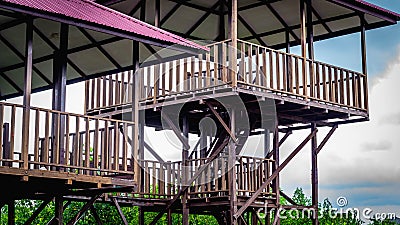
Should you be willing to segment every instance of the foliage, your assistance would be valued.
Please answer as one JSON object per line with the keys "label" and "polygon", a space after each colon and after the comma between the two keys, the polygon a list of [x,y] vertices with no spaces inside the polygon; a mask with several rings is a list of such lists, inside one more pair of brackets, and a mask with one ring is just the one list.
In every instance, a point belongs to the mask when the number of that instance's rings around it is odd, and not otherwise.
{"label": "foliage", "polygon": [[[361,225],[363,221],[357,220],[350,212],[347,214],[337,214],[336,218],[331,216],[335,214],[333,211],[333,207],[328,198],[319,205],[319,211],[322,212],[320,219],[320,225]],[[42,201],[36,200],[18,200],[15,204],[16,225],[23,224],[42,203]],[[111,204],[95,203],[94,207],[104,225],[122,224],[121,219],[115,207]],[[280,214],[287,217],[281,219],[281,225],[305,225],[312,224],[311,219],[307,218],[292,219],[289,215],[297,215],[297,210],[288,210]],[[54,217],[54,203],[50,202],[39,215],[32,224],[37,225],[46,224]],[[218,225],[217,221],[213,216],[201,215],[190,215],[190,225]],[[82,207],[86,203],[82,202],[73,202],[64,210],[64,222],[66,223],[72,219]],[[130,225],[134,225],[138,224],[138,218],[139,208],[133,207],[123,207],[122,210]],[[311,198],[306,196],[301,188],[297,188],[294,193],[292,198],[298,205],[311,206]],[[76,225],[86,225],[97,224],[91,210],[88,210],[79,221]],[[1,210],[0,224],[7,224],[7,204]],[[370,225],[395,225],[396,223],[387,220],[383,221],[376,220],[372,220]],[[158,213],[153,212],[145,212],[145,224],[149,224]],[[180,224],[182,217],[180,214],[172,214],[173,224]],[[164,215],[157,224],[162,225],[167,224],[167,217]],[[287,200],[280,198],[281,204],[287,205]]]}

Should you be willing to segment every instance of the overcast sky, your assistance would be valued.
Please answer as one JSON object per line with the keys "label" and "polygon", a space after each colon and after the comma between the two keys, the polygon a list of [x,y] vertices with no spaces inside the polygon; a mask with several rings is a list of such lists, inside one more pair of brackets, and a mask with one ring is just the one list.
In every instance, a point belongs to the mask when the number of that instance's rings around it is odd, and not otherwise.
{"label": "overcast sky", "polygon": [[[369,81],[370,87],[370,122],[340,126],[319,156],[320,201],[327,197],[334,203],[339,196],[348,197],[349,207],[371,207],[377,212],[396,212],[400,218],[400,106],[398,98],[400,94],[400,73],[400,24],[367,32]],[[319,42],[315,44],[315,52],[317,60],[359,71],[361,70],[360,43],[360,34],[353,34],[334,39]],[[291,195],[296,187],[301,187],[310,195],[310,156],[309,145],[282,173],[282,187],[284,191]],[[76,84],[68,87],[67,111],[72,112],[83,113],[83,107],[84,93],[82,84]],[[282,147],[282,159],[308,134],[299,132],[291,136]],[[33,95],[32,104],[36,106],[51,107],[51,93],[47,91]],[[369,0],[374,3],[400,13],[400,0]],[[162,139],[151,143],[164,148]],[[322,128],[319,133],[321,139],[328,130]],[[20,98],[10,101],[21,103]],[[181,155],[178,151],[173,155]],[[293,49],[294,53],[299,49]]]}

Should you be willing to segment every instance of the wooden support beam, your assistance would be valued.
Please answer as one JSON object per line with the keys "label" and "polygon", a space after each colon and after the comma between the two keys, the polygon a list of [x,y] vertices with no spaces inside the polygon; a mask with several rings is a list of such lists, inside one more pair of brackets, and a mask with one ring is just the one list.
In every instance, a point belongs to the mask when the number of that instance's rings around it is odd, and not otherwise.
{"label": "wooden support beam", "polygon": [[119,215],[124,225],[128,225],[128,222],[124,214],[123,213],[121,208],[116,198],[111,198],[112,202],[116,208]]}
{"label": "wooden support beam", "polygon": [[[212,13],[209,11],[210,12],[205,12],[205,14],[198,19],[194,24],[194,25],[189,28],[186,32],[184,37],[187,38],[189,36],[203,23]],[[215,1],[217,2],[211,7],[211,9],[216,10],[219,6],[220,5],[219,1]],[[179,6],[181,5],[179,4],[178,4]]]}
{"label": "wooden support beam", "polygon": [[[272,169],[272,173],[276,172],[280,166],[280,155],[279,136],[279,130],[278,125],[276,125],[274,134],[273,145],[273,155],[272,157],[274,161]],[[275,204],[278,209],[280,206],[280,191],[279,193],[280,187],[280,173],[278,172],[275,177],[272,181],[272,191],[277,194],[276,195]],[[280,220],[279,215],[277,219],[277,224],[280,225]]]}
{"label": "wooden support beam", "polygon": [[364,79],[363,85],[364,87],[364,108],[367,110],[369,110],[368,95],[368,84],[367,80],[368,76],[367,61],[367,56],[366,37],[366,23],[365,16],[363,13],[361,16],[360,14],[361,33],[361,48],[362,66],[362,70],[363,74],[367,77],[362,78]]}
{"label": "wooden support beam", "polygon": [[52,201],[51,197],[50,199],[49,197],[48,199],[44,200],[40,205],[33,213],[24,224],[24,225],[28,225],[32,224],[32,223],[43,210],[48,204],[48,203]]}
{"label": "wooden support beam", "polygon": [[97,224],[97,225],[101,225],[103,224],[100,217],[97,212],[94,206],[92,206],[94,205],[90,206],[90,209],[91,213],[93,216]]}
{"label": "wooden support beam", "polygon": [[306,6],[307,30],[307,34],[308,52],[308,58],[312,60],[314,60],[314,36],[312,16],[312,1],[310,0],[306,0]]}
{"label": "wooden support beam", "polygon": [[[311,173],[312,197],[311,195],[312,206],[315,210],[313,215],[312,217],[312,221],[313,225],[317,225],[319,224],[318,215],[318,172],[317,151],[317,135],[314,135],[311,140]],[[313,132],[317,129],[316,127],[316,123],[312,123],[311,126],[311,132]]]}
{"label": "wooden support beam", "polygon": [[286,159],[271,175],[259,188],[246,202],[237,212],[235,215],[236,219],[237,218],[242,215],[245,211],[257,198],[262,192],[270,183],[271,181],[277,177],[277,176],[287,165],[304,147],[311,139],[311,138],[315,136],[318,130],[316,129],[306,137],[303,141]]}
{"label": "wooden support beam", "polygon": [[131,99],[132,97],[132,117],[134,124],[132,137],[133,139],[131,143],[132,151],[132,156],[131,161],[133,165],[133,170],[135,174],[134,179],[137,183],[140,179],[140,174],[141,170],[138,162],[139,156],[140,147],[139,138],[140,134],[139,127],[139,101],[141,93],[140,92],[141,89],[140,84],[141,84],[140,79],[144,79],[143,74],[144,74],[140,68],[140,55],[139,42],[133,40],[132,47],[132,51],[133,59],[132,63],[135,68],[133,72],[134,73],[130,72],[130,79],[133,79],[133,89]]}
{"label": "wooden support beam", "polygon": [[290,204],[294,205],[298,205],[292,198],[287,195],[282,191],[281,190],[279,191],[281,196],[287,200]]}
{"label": "wooden support beam", "polygon": [[[231,8],[230,9],[231,13],[230,20],[230,30],[231,48],[229,52],[229,76],[232,83],[232,87],[235,88],[237,87],[237,55],[238,49],[237,51],[238,39],[238,19],[239,15],[238,10],[238,0],[230,0],[231,5],[230,3]],[[265,42],[263,42],[261,38],[260,38],[256,40],[259,40],[261,44],[265,44]],[[242,23],[245,22],[242,17]],[[232,139],[235,141],[236,143],[236,139]]]}
{"label": "wooden support beam", "polygon": [[164,113],[161,113],[161,115],[162,117],[178,138],[181,142],[182,143],[185,150],[189,150],[190,148],[187,137],[184,137],[181,133],[180,131],[172,121],[169,117],[169,116]]}
{"label": "wooden support beam", "polygon": [[24,108],[23,110],[22,133],[22,148],[21,153],[22,151],[23,169],[29,169],[28,165],[29,143],[30,112],[31,98],[32,77],[33,57],[33,18],[28,18],[26,27],[25,48],[25,60],[24,83],[24,87],[23,104]]}
{"label": "wooden support beam", "polygon": [[102,194],[97,194],[91,198],[78,212],[67,224],[68,225],[72,225],[76,224],[79,220],[86,212],[95,202]]}
{"label": "wooden support beam", "polygon": [[[51,220],[46,224],[48,225],[52,225],[56,222],[56,218],[54,215]],[[64,210],[71,204],[71,200],[68,200],[63,206],[63,210]]]}
{"label": "wooden support beam", "polygon": [[[232,139],[229,141],[228,148],[228,185],[229,195],[230,209],[229,219],[231,224],[237,224],[237,220],[234,216],[237,210],[237,194],[236,181],[237,183],[236,176],[236,171],[235,167],[236,161],[236,154],[235,143]],[[234,133],[236,130],[236,113],[240,114],[240,112],[236,112],[234,108],[231,109],[230,117],[231,115],[230,126],[231,129]]]}
{"label": "wooden support beam", "polygon": [[[182,194],[182,225],[189,225],[189,208],[187,204],[188,204],[188,190],[189,184],[188,180],[189,176],[189,171],[190,173],[189,166],[188,157],[189,153],[189,149],[184,147],[183,145],[182,154],[182,174],[183,172],[181,183],[181,188],[178,192],[178,193],[173,200],[175,199],[175,202]],[[182,119],[183,134],[186,139],[188,140],[189,136],[189,130],[190,130],[189,126],[190,126],[187,115],[184,115]],[[171,201],[168,205],[167,210],[168,212],[171,208],[171,207],[174,203],[174,201]]]}
{"label": "wooden support beam", "polygon": [[63,220],[63,197],[61,196],[57,196],[55,199],[55,214],[54,216],[55,220],[54,224],[60,225],[64,225]]}
{"label": "wooden support beam", "polygon": [[333,134],[338,127],[338,125],[334,125],[328,133],[324,138],[319,145],[316,150],[316,153],[319,154],[322,149]]}
{"label": "wooden support beam", "polygon": [[[230,136],[235,143],[237,142],[235,135],[224,121],[217,111],[214,108],[211,103],[207,102],[205,102],[205,103],[217,119],[220,123]],[[232,121],[232,118],[231,119]]]}
{"label": "wooden support beam", "polygon": [[7,219],[8,223],[6,224],[11,225],[15,225],[15,201],[13,200],[11,200],[7,203],[8,207],[8,221]]}
{"label": "wooden support beam", "polygon": [[155,20],[155,25],[156,27],[160,27],[160,23],[161,17],[160,19],[161,7],[160,0],[155,0],[155,17],[154,22]]}

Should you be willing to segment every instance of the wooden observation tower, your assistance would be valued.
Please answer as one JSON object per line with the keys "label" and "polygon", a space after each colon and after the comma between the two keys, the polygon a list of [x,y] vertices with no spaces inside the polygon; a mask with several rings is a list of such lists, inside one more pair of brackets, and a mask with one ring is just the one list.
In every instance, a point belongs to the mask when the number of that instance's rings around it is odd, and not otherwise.
{"label": "wooden observation tower", "polygon": [[[348,0],[189,0],[0,0],[0,176],[3,186],[0,196],[0,207],[8,205],[9,224],[14,224],[14,202],[20,199],[44,199],[44,205],[55,200],[55,215],[50,224],[73,224],[96,202],[115,205],[124,223],[128,223],[119,207],[139,207],[139,222],[143,225],[145,212],[158,212],[151,224],[155,224],[162,216],[167,215],[168,224],[172,224],[172,213],[182,214],[182,224],[189,225],[189,214],[213,215],[220,224],[281,224],[276,210],[283,208],[307,209],[313,217],[313,224],[318,224],[318,154],[339,125],[368,121],[368,92],[366,30],[392,25],[400,19],[399,15],[361,0],[354,1]],[[314,42],[354,33],[360,33],[360,59],[362,67],[358,72],[314,60]],[[280,190],[280,173],[300,151],[307,151],[306,146],[310,146],[312,197],[312,206],[296,205],[292,199]],[[66,96],[66,84],[85,82],[85,102],[83,115],[65,112],[65,101],[75,101]],[[308,130],[309,134],[304,137],[286,158],[281,158],[279,150],[289,136],[298,130]],[[52,110],[31,105],[31,93],[52,89]],[[87,202],[72,221],[63,221],[63,208],[71,201]],[[161,153],[169,152],[171,147],[179,150],[179,159],[162,158]],[[164,133],[169,133],[173,145],[155,144]],[[331,128],[326,136],[317,139],[319,127]],[[7,100],[23,96],[23,104],[14,104]],[[41,206],[25,224],[30,224],[43,208]],[[300,56],[289,51],[296,46],[300,46]],[[347,54],[346,49],[338,48],[334,55]],[[280,197],[285,198],[291,205],[280,205]],[[256,213],[266,208],[265,215],[261,217]],[[148,129],[152,134],[145,138]],[[195,43],[184,38],[200,41]]]}

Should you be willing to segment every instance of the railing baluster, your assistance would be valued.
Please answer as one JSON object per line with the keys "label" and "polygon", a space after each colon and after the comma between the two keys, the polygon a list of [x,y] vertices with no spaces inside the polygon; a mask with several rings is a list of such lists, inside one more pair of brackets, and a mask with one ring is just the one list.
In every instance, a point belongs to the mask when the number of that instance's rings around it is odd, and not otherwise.
{"label": "railing baluster", "polygon": [[269,50],[269,64],[270,74],[269,72],[270,87],[271,89],[275,89],[274,86],[274,76],[273,55],[273,51]]}
{"label": "railing baluster", "polygon": [[267,87],[267,58],[266,51],[264,48],[262,51],[262,59],[263,63],[262,74],[263,72],[261,79],[261,86],[266,87]]}
{"label": "railing baluster", "polygon": [[333,90],[332,85],[333,87],[332,78],[332,68],[329,66],[327,66],[328,70],[328,79],[329,87],[328,85],[329,89],[329,98],[331,102],[334,102],[334,97]]}
{"label": "railing baluster", "polygon": [[218,70],[219,66],[218,62],[219,60],[218,50],[218,46],[214,46],[214,75],[214,79],[212,83],[214,85],[218,84]]}
{"label": "railing baluster", "polygon": [[227,59],[226,44],[224,43],[222,43],[222,61],[220,62],[222,66],[222,79],[223,83],[226,83],[227,81],[227,76],[226,65]]}
{"label": "railing baluster", "polygon": [[113,92],[114,87],[112,75],[110,75],[108,76],[109,84],[109,106],[114,105],[114,90]]}
{"label": "railing baluster", "polygon": [[344,76],[343,71],[344,70],[340,69],[340,104],[344,104]]}
{"label": "railing baluster", "polygon": [[363,84],[364,100],[364,109],[368,111],[369,110],[368,95],[368,85],[367,76],[368,75],[364,74],[363,79]]}
{"label": "railing baluster", "polygon": [[106,104],[107,96],[107,81],[106,76],[102,76],[104,77],[101,77],[102,83],[102,107],[105,107],[107,103]]}
{"label": "railing baluster", "polygon": [[125,72],[122,72],[121,75],[121,87],[120,92],[121,98],[120,103],[122,104],[128,102],[126,101],[126,97],[125,94],[126,96],[125,80]]}
{"label": "railing baluster", "polygon": [[349,71],[344,72],[346,73],[346,105],[350,106],[351,104],[350,86],[350,80]]}
{"label": "railing baluster", "polygon": [[258,45],[255,49],[256,65],[256,74],[255,83],[256,85],[260,85],[260,69],[259,54],[259,49]]}
{"label": "railing baluster", "polygon": [[319,63],[315,63],[316,80],[316,95],[319,100],[321,96],[320,92],[321,92],[320,76],[320,65]]}
{"label": "railing baluster", "polygon": [[323,100],[328,100],[327,87],[326,71],[326,66],[324,65],[322,65],[322,83],[323,87],[322,85],[323,89]]}
{"label": "railing baluster", "polygon": [[[35,122],[34,120],[35,128],[34,145],[34,162],[39,162],[39,142],[40,136],[39,138],[40,120],[40,112],[37,108],[37,110],[35,110]],[[3,128],[2,121],[0,121],[0,125],[1,131]],[[35,165],[34,167],[35,169],[39,169],[39,165]],[[1,135],[0,136],[0,140],[2,140]],[[0,114],[0,120],[2,119]],[[0,150],[0,155],[2,154]],[[0,158],[1,160],[1,155]],[[0,113],[1,115],[1,111]]]}
{"label": "railing baluster", "polygon": [[300,83],[299,85],[300,81],[299,83],[300,78],[299,63],[298,57],[295,57],[295,76],[296,90],[296,94],[300,94]]}
{"label": "railing baluster", "polygon": [[[84,164],[86,168],[89,168],[90,166],[90,137],[89,122],[89,118],[85,118],[85,133],[84,131],[85,139],[85,147],[84,145],[85,153],[85,159]],[[87,175],[89,171],[86,171],[86,173]]]}
{"label": "railing baluster", "polygon": [[113,169],[115,170],[119,170],[119,124],[120,123],[116,122],[114,124],[114,145],[113,162],[114,166]]}
{"label": "railing baluster", "polygon": [[253,47],[252,45],[248,45],[247,53],[248,57],[248,74],[246,79],[249,84],[252,84],[253,82],[252,76],[253,72],[253,64],[252,60],[253,62],[252,51]]}
{"label": "railing baluster", "polygon": [[283,81],[282,85],[283,87],[283,91],[287,92],[288,91],[288,87],[287,83],[288,75],[287,67],[286,56],[285,54],[281,54],[282,58],[282,67],[283,73],[282,71]]}
{"label": "railing baluster", "polygon": [[96,108],[100,108],[101,107],[100,103],[101,101],[101,91],[100,78],[96,78],[96,92],[97,90],[96,97]]}
{"label": "railing baluster", "polygon": [[191,64],[190,72],[191,70],[190,75],[191,75],[190,78],[191,83],[190,81],[189,91],[190,90],[195,90],[196,88],[196,82],[195,73],[196,57],[194,56],[190,58]]}
{"label": "railing baluster", "polygon": [[339,99],[338,92],[339,94],[338,81],[339,81],[338,78],[338,70],[335,66],[334,71],[334,101],[335,103],[339,103]]}
{"label": "railing baluster", "polygon": [[166,92],[166,67],[167,63],[162,63],[164,64],[160,64],[161,68],[161,79],[162,83],[161,86],[162,96],[165,96]]}
{"label": "railing baluster", "polygon": [[128,151],[128,145],[127,147],[128,141],[127,137],[128,139],[127,126],[125,122],[123,125],[123,133],[122,154],[122,171],[126,171],[128,170],[127,166],[128,156],[127,149]]}
{"label": "railing baluster", "polygon": [[70,138],[70,116],[68,113],[65,117],[65,141],[64,145],[65,159],[64,164],[67,166],[70,158],[69,154]]}
{"label": "railing baluster", "polygon": [[169,82],[168,88],[168,92],[171,93],[173,92],[173,80],[174,76],[173,71],[174,73],[173,61],[170,61],[169,64],[169,71],[168,69],[169,78],[168,82]]}
{"label": "railing baluster", "polygon": [[203,56],[204,55],[200,54],[198,56],[199,63],[198,61],[198,87],[196,88],[200,89],[204,86],[203,83]]}
{"label": "railing baluster", "polygon": [[209,87],[211,83],[210,81],[211,77],[210,57],[210,53],[206,53],[206,85],[205,83],[206,87]]}
{"label": "railing baluster", "polygon": [[188,75],[188,58],[184,58],[183,73],[184,77],[182,78],[184,78],[183,91],[188,91],[189,85],[188,85],[190,81]]}
{"label": "railing baluster", "polygon": [[277,52],[275,52],[275,56],[276,70],[275,68],[276,72],[276,76],[277,90],[281,91],[281,84],[280,63],[280,54]]}

